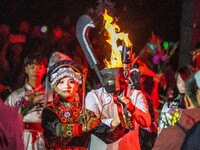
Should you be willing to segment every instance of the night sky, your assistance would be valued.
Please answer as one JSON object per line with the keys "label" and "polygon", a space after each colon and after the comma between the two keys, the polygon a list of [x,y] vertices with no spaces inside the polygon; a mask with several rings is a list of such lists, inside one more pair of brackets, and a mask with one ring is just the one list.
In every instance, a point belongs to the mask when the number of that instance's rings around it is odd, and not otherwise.
{"label": "night sky", "polygon": [[[116,11],[115,16],[119,19],[119,23],[125,32],[128,32],[130,36],[129,36],[134,45],[136,51],[142,48],[142,47],[148,40],[150,36],[152,31],[154,32],[163,39],[169,41],[178,41],[180,38],[180,29],[181,7],[181,0],[117,0],[115,1],[110,1],[115,4],[114,9],[118,10]],[[93,0],[30,0],[1,0],[0,5],[0,21],[1,23],[5,22],[10,24],[14,31],[14,29],[20,19],[27,19],[32,24],[53,24],[57,23],[66,16],[70,16],[72,18],[72,22],[75,24],[77,20],[82,14],[86,13],[89,8],[95,9],[98,5],[97,1]]]}

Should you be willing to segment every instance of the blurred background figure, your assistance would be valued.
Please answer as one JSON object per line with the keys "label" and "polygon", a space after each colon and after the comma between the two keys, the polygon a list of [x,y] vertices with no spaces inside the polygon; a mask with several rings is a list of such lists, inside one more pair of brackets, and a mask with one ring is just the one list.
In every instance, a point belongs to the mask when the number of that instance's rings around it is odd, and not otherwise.
{"label": "blurred background figure", "polygon": [[154,145],[153,150],[167,149],[171,150],[178,149],[199,149],[199,138],[200,122],[199,124],[200,118],[200,71],[199,71],[194,74],[193,74],[186,80],[185,85],[185,98],[184,96],[185,109],[179,108],[171,108],[170,112],[171,114],[171,118],[167,118],[166,122],[170,123],[169,124],[168,128],[163,128],[163,129],[158,136]]}
{"label": "blurred background figure", "polygon": [[11,91],[9,87],[5,86],[4,85],[0,83],[0,99],[4,102],[11,93]]}
{"label": "blurred background figure", "polygon": [[[23,69],[24,49],[24,44],[26,40],[26,37],[22,35],[19,35],[15,33],[10,33],[9,26],[6,27],[9,29],[4,29],[5,27],[0,26],[3,28],[2,35],[4,32],[4,35],[0,36],[3,38],[3,42],[1,46],[0,55],[1,59],[0,60],[0,72],[1,70],[0,82],[5,85],[10,87],[10,89],[14,90],[20,87],[20,82],[18,78],[19,76],[19,72],[21,73]],[[15,81],[15,82],[13,81],[14,79]]]}
{"label": "blurred background figure", "polygon": [[200,46],[199,48],[193,51],[192,56],[192,65],[196,71],[200,70]]}
{"label": "blurred background figure", "polygon": [[[184,66],[178,69],[177,70],[175,74],[175,78],[176,82],[177,90],[175,90],[173,94],[174,96],[169,98],[165,103],[160,113],[159,123],[158,134],[160,133],[162,129],[168,127],[168,125],[167,120],[172,118],[171,114],[170,113],[170,109],[173,108],[180,108],[185,109],[186,107],[185,100],[184,102],[184,97],[186,92],[185,85],[186,80],[193,74],[193,71],[191,67],[189,66]],[[179,92],[176,92],[177,91]]]}
{"label": "blurred background figure", "polygon": [[19,34],[23,35],[28,36],[29,33],[31,28],[29,22],[26,20],[21,20],[19,23],[18,27],[17,31],[18,29]]}
{"label": "blurred background figure", "polygon": [[15,108],[23,118],[24,126],[23,138],[25,147],[26,150],[39,149],[44,149],[45,147],[45,143],[43,137],[43,130],[41,126],[41,114],[44,106],[46,102],[44,101],[46,100],[45,96],[45,89],[43,83],[43,79],[45,72],[46,74],[47,59],[40,53],[33,53],[26,57],[24,61],[26,75],[27,75],[24,86],[16,90],[9,95],[5,102],[5,104]]}
{"label": "blurred background figure", "polygon": [[0,149],[3,150],[22,150],[24,149],[24,145],[22,137],[23,133],[24,126],[22,120],[22,119],[18,113],[18,112],[11,108],[5,105],[1,99],[0,97],[0,99],[0,136]]}
{"label": "blurred background figure", "polygon": [[[133,89],[142,90],[142,91],[146,98],[147,99],[148,109],[151,116],[151,125],[148,127],[144,128],[140,126],[139,128],[139,132],[140,144],[142,150],[151,150],[154,144],[155,140],[157,136],[157,128],[158,124],[156,119],[155,111],[152,102],[156,102],[151,99],[153,99],[156,97],[151,96],[152,91],[152,87],[154,87],[153,90],[155,87],[155,92],[158,90],[156,86],[153,82],[153,78],[154,77],[148,76],[142,76],[142,80],[141,81],[141,76],[139,71],[137,65],[135,65],[131,67],[130,74],[130,84],[132,88]],[[153,86],[147,86],[149,85],[155,85]],[[149,81],[152,81],[152,82],[149,83]],[[154,96],[156,96],[155,93]],[[152,79],[152,80],[148,80],[151,79]],[[147,88],[148,87],[150,88]]]}

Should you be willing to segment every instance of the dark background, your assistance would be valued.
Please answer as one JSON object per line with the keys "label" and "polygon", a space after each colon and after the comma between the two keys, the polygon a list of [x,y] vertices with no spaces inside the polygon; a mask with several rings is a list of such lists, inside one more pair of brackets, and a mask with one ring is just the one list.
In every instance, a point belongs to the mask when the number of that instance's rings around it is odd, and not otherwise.
{"label": "dark background", "polygon": [[[124,27],[122,31],[129,33],[129,36],[134,45],[134,50],[138,52],[149,39],[152,31],[159,36],[164,40],[169,41],[179,41],[180,37],[180,28],[181,10],[181,6],[182,0],[118,0],[116,1],[110,1],[115,4],[114,9],[116,10],[115,15],[119,20],[120,27]],[[31,0],[1,0],[0,5],[0,23],[9,23],[13,31],[18,23],[20,19],[24,19],[28,20],[32,24],[47,24],[47,25],[59,23],[60,20],[66,16],[70,16],[72,23],[75,25],[78,18],[83,14],[87,12],[89,8],[95,9],[98,5],[98,2],[94,0]]]}

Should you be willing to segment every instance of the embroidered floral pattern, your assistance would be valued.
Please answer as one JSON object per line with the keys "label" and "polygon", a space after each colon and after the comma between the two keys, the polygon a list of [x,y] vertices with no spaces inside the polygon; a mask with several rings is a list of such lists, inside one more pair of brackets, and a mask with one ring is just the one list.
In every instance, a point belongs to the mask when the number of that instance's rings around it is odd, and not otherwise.
{"label": "embroidered floral pattern", "polygon": [[65,103],[62,103],[58,106],[60,107],[57,107],[59,113],[58,113],[61,119],[61,122],[66,123],[78,122],[77,121],[77,117],[78,117],[80,113],[80,109],[79,106],[75,105],[77,104],[72,105],[74,104],[70,105],[69,103],[63,102]]}
{"label": "embroidered floral pattern", "polygon": [[71,116],[70,112],[65,112],[64,115],[66,118],[70,117]]}
{"label": "embroidered floral pattern", "polygon": [[90,118],[94,116],[94,113],[88,110],[85,110],[82,115],[81,113],[81,109],[80,105],[78,105],[76,101],[74,104],[70,104],[66,102],[59,102],[61,103],[56,106],[51,106],[57,115],[60,119],[60,123],[57,123],[56,128],[56,134],[61,136],[62,137],[67,137],[65,138],[73,137],[74,135],[75,130],[77,130],[77,127],[74,126],[78,126],[78,124],[85,123],[87,123],[88,122]]}
{"label": "embroidered floral pattern", "polygon": [[67,121],[68,120],[64,117],[62,117],[61,120],[61,122],[66,123]]}

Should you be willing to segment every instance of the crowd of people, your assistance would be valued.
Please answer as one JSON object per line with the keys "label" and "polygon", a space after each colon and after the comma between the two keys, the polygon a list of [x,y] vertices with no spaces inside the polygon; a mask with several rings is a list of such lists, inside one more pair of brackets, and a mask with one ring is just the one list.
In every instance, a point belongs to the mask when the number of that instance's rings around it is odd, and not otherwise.
{"label": "crowd of people", "polygon": [[[175,86],[173,87],[166,82],[167,74],[157,74],[146,65],[139,59],[131,66],[129,82],[125,82],[122,68],[103,69],[101,72],[103,81],[100,87],[95,76],[91,72],[84,54],[76,40],[74,27],[71,23],[68,17],[63,20],[61,24],[52,27],[36,25],[32,26],[25,20],[21,21],[13,32],[8,24],[0,24],[0,45],[1,49],[0,54],[0,71],[2,72],[0,76],[1,107],[2,114],[6,113],[0,117],[2,124],[0,124],[0,148],[4,149],[8,148],[17,149],[37,150],[42,149],[91,150],[118,150],[125,149],[129,150],[168,149],[176,149],[185,148],[192,145],[194,149],[199,147],[197,137],[193,136],[194,140],[192,140],[187,136],[187,132],[195,125],[199,122],[200,90],[200,52],[198,48],[193,51],[191,63],[186,66],[182,66],[175,70],[174,76]],[[160,93],[165,96],[160,98]],[[164,100],[163,104],[160,99]],[[173,138],[169,139],[172,134]]]}
{"label": "crowd of people", "polygon": [[73,58],[73,60],[81,64],[87,65],[87,61],[84,56],[84,54],[81,49],[76,39],[75,32],[75,25],[71,21],[69,17],[66,17],[59,23],[51,25],[32,24],[25,20],[21,20],[15,27],[5,23],[0,24],[0,46],[1,48],[0,55],[2,59],[0,61],[0,69],[2,73],[0,76],[0,83],[9,87],[11,91],[15,90],[23,85],[23,81],[26,75],[24,71],[24,59],[28,54],[38,52],[42,53],[45,57],[49,58],[53,52],[58,51],[68,55]]}

